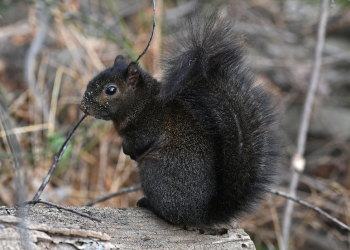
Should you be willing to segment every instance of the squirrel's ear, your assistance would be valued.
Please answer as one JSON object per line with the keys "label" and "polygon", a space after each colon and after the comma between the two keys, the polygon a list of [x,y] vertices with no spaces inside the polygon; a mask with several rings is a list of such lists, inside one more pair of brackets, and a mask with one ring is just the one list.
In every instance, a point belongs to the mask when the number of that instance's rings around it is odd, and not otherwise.
{"label": "squirrel's ear", "polygon": [[140,74],[139,68],[137,63],[131,62],[133,63],[130,63],[127,69],[127,74],[126,81],[128,85],[128,86],[134,90],[136,89],[139,78],[139,74]]}
{"label": "squirrel's ear", "polygon": [[115,66],[121,65],[123,64],[127,64],[127,61],[125,57],[121,55],[119,55],[115,58],[114,65]]}

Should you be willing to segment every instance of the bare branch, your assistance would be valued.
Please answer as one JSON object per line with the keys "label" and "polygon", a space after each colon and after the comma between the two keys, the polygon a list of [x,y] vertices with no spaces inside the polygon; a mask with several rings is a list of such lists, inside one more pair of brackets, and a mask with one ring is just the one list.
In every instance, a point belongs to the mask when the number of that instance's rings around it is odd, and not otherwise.
{"label": "bare branch", "polygon": [[50,179],[52,174],[55,170],[57,166],[69,143],[71,139],[73,134],[82,121],[88,116],[86,115],[84,115],[75,125],[69,134],[66,140],[61,147],[57,154],[55,155],[53,163],[45,179],[38,190],[33,199],[33,201],[34,201],[38,200],[42,192],[48,183]]}
{"label": "bare branch", "polygon": [[38,203],[40,203],[52,206],[58,208],[56,209],[60,209],[77,214],[83,217],[90,218],[88,219],[94,220],[99,222],[103,222],[101,220],[91,216],[85,213],[80,212],[72,209],[70,208],[65,207],[55,204],[51,202],[40,200],[30,200],[32,201],[23,202],[19,204],[19,206],[30,205],[34,205]]}
{"label": "bare branch", "polygon": [[344,229],[350,231],[350,227],[345,224],[329,214],[320,208],[312,205],[309,203],[300,199],[301,198],[295,197],[294,197],[286,193],[273,189],[269,189],[269,192],[283,197],[295,202],[299,203],[299,204],[309,208],[323,215],[329,219],[337,224]]}
{"label": "bare branch", "polygon": [[107,200],[120,195],[131,192],[137,191],[141,189],[141,185],[134,185],[136,186],[127,187],[129,188],[124,188],[116,192],[105,196],[94,200],[84,204],[83,206],[92,206],[96,204]]}
{"label": "bare branch", "polygon": [[144,51],[139,56],[135,62],[138,62],[141,57],[145,54],[149,47],[153,37],[156,24],[156,20],[155,7],[155,0],[153,0],[153,24],[151,36],[149,41]]}

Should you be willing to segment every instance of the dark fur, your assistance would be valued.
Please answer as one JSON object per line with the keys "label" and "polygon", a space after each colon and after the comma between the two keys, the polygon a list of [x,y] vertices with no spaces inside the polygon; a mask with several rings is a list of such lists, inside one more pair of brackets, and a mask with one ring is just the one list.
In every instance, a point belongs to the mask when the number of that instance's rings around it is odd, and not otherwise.
{"label": "dark fur", "polygon": [[[140,179],[145,197],[139,201],[138,205],[149,209],[170,223],[200,226],[227,222],[253,210],[255,206],[263,197],[267,188],[272,184],[282,155],[279,146],[279,137],[274,125],[276,116],[270,97],[260,86],[253,86],[254,82],[243,60],[242,53],[231,22],[221,20],[216,13],[204,19],[199,19],[188,23],[184,33],[175,41],[165,46],[169,53],[164,62],[164,80],[161,84],[134,63],[127,64],[123,57],[118,57],[113,67],[96,76],[88,85],[82,104],[82,109],[95,117],[113,121],[118,133],[123,139],[124,152],[139,163]],[[113,98],[103,95],[104,87],[111,83],[118,87],[118,94]]]}

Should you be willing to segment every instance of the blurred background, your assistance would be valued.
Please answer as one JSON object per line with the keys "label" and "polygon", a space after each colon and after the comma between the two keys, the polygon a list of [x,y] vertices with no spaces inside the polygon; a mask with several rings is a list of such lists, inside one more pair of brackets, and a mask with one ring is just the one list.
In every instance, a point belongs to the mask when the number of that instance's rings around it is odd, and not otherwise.
{"label": "blurred background", "polygon": [[[27,200],[32,198],[45,177],[55,155],[73,126],[82,115],[79,105],[87,84],[94,75],[112,65],[116,55],[122,54],[133,60],[144,50],[151,34],[153,9],[151,1],[142,0],[85,0],[55,0],[27,1],[1,0],[0,5],[0,99],[20,143],[23,162]],[[246,44],[247,60],[259,83],[264,84],[277,97],[281,115],[281,123],[286,139],[288,156],[294,154],[304,101],[308,87],[315,47],[320,0],[234,0],[218,1],[156,0],[157,21],[156,32],[150,48],[140,61],[143,66],[158,79],[162,77],[160,61],[164,49],[163,42],[168,36],[167,27],[175,27],[181,19],[191,15],[195,9],[221,8],[228,17],[236,20],[237,35],[243,37]],[[321,74],[312,112],[306,147],[306,168],[300,179],[297,195],[309,202],[323,209],[346,224],[350,224],[350,8],[349,0],[333,0],[331,4],[327,27]],[[120,138],[116,135],[112,123],[87,117],[77,130],[72,141],[41,198],[66,206],[79,206],[91,200],[138,183],[136,164],[122,152]],[[289,249],[349,249],[350,234],[334,223],[306,208],[295,205]],[[242,219],[239,223],[253,239],[257,249],[279,249],[283,214],[286,202],[284,198],[270,195],[254,215]],[[2,123],[0,123],[0,206],[13,206],[17,203],[12,156]],[[97,205],[121,207],[135,206],[136,201],[143,195],[138,191],[113,198]],[[278,188],[287,192],[291,174],[289,164],[286,161]]]}

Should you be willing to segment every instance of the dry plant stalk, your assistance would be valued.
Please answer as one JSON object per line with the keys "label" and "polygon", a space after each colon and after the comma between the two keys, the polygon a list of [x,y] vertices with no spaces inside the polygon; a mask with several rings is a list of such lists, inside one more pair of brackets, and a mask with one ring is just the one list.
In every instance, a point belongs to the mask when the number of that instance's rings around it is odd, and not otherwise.
{"label": "dry plant stalk", "polygon": [[[17,197],[17,202],[21,202],[25,200],[27,195],[25,185],[25,177],[23,171],[23,164],[21,156],[20,157],[21,152],[21,148],[16,136],[13,132],[9,116],[6,111],[6,107],[0,98],[0,120],[2,124],[5,131],[7,141],[12,154],[13,161],[14,165],[15,175],[15,182]],[[25,211],[22,206],[19,206],[19,217],[22,219],[20,225],[21,229],[20,232],[22,248],[26,250],[30,250],[30,248],[26,223],[26,215]]]}
{"label": "dry plant stalk", "polygon": [[[307,133],[309,125],[311,111],[314,98],[317,86],[319,80],[320,70],[322,62],[322,54],[325,41],[325,34],[328,15],[329,0],[322,0],[322,6],[320,10],[320,17],[317,36],[317,42],[315,52],[315,56],[314,63],[310,80],[310,84],[305,103],[299,133],[297,149],[296,153],[293,158],[292,163],[293,174],[290,184],[289,194],[294,197],[295,197],[297,187],[300,175],[304,168],[305,161],[303,157],[304,153]],[[289,200],[285,209],[284,217],[283,222],[283,230],[284,250],[288,249],[291,224],[291,220],[293,209],[294,203]],[[297,163],[301,163],[299,168],[297,167]]]}

